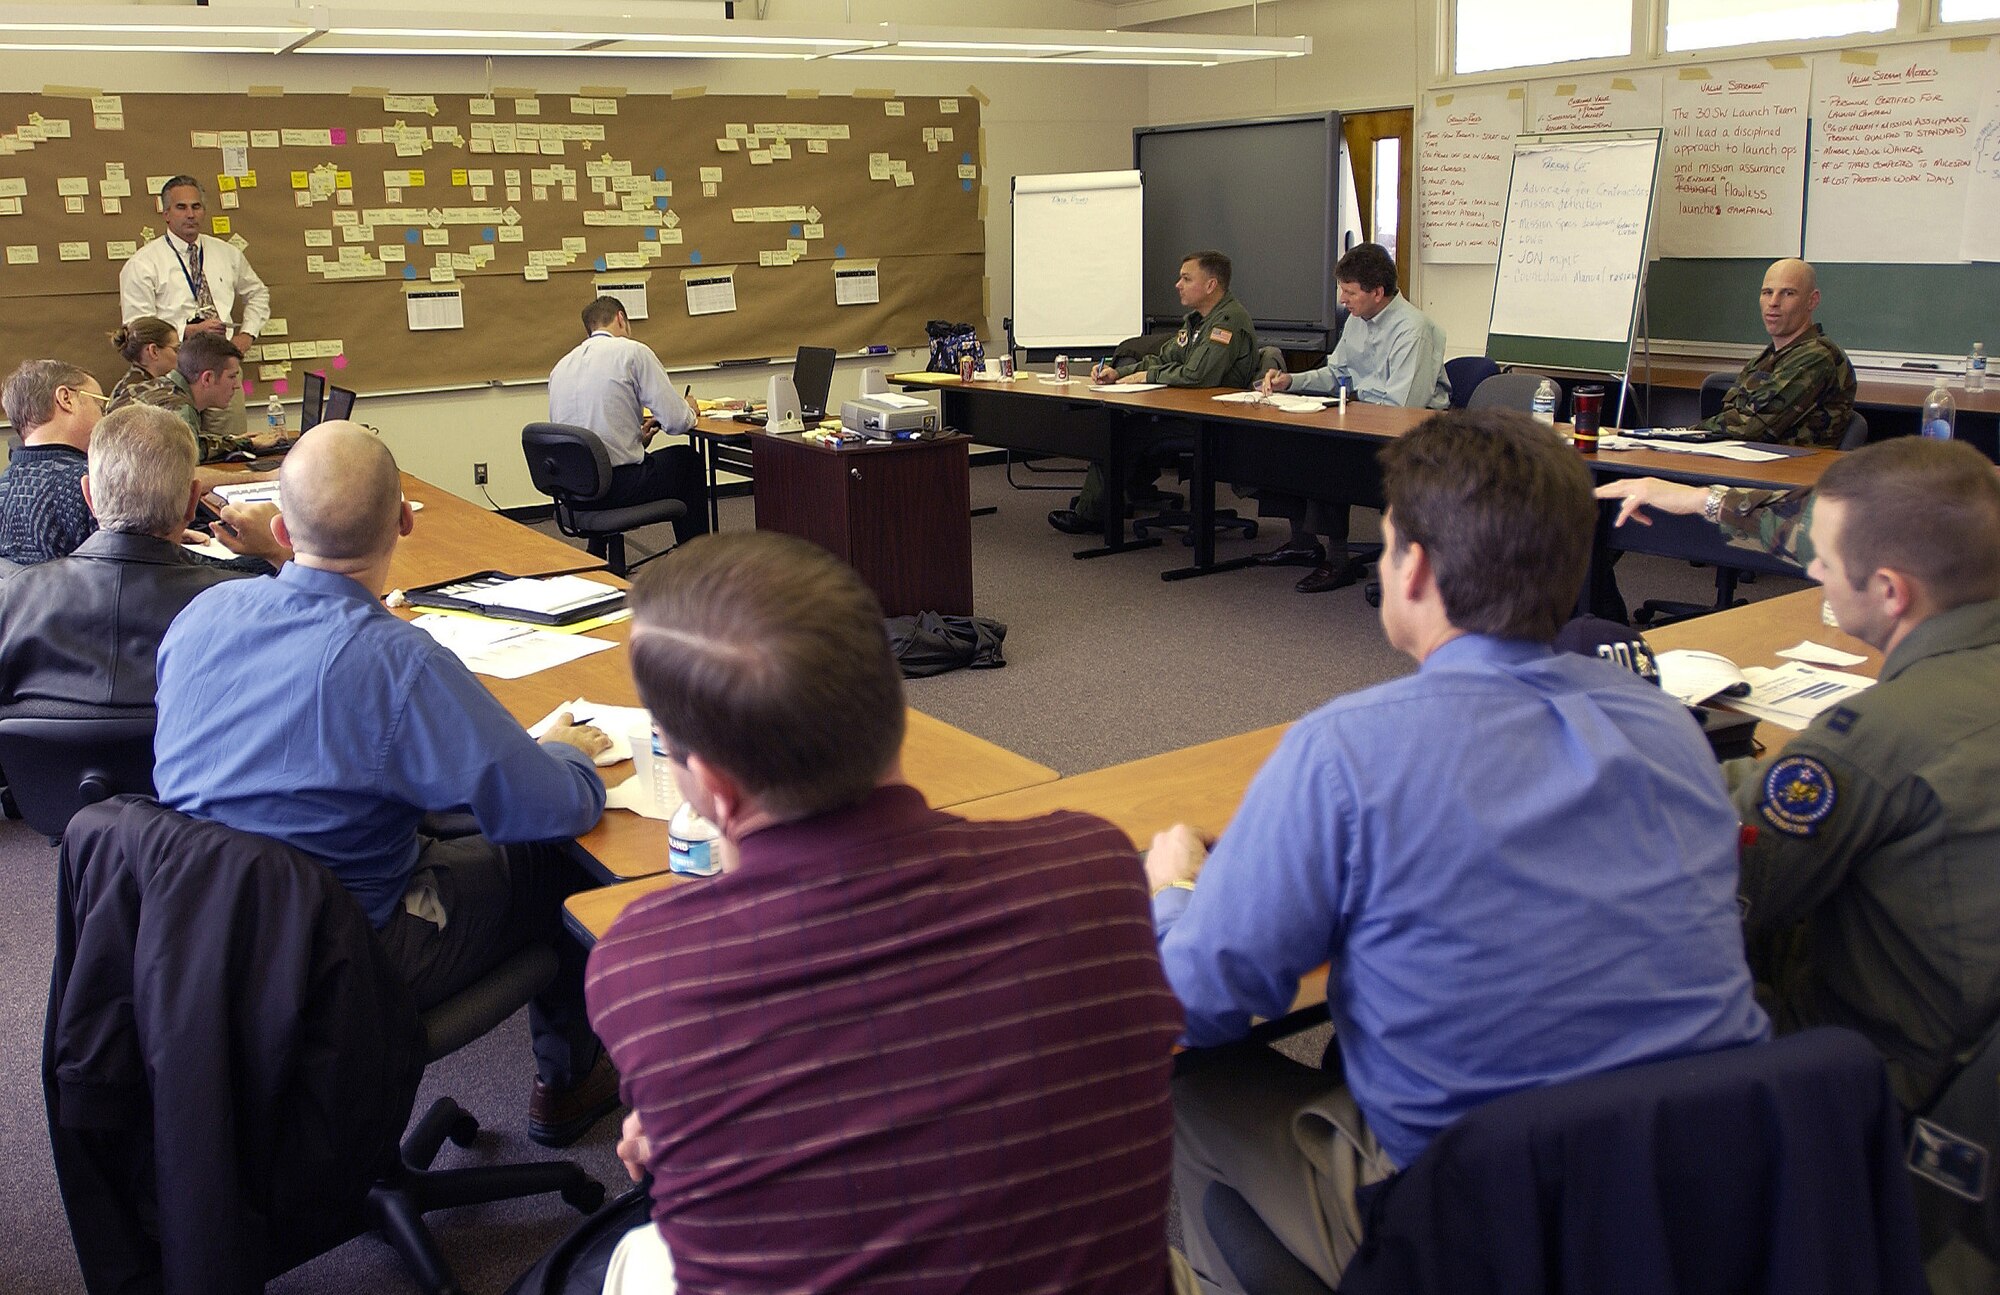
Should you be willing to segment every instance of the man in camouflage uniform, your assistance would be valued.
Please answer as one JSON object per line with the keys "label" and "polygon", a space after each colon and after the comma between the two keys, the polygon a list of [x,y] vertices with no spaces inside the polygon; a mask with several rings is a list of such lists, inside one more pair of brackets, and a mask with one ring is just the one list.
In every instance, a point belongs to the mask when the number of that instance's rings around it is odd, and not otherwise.
{"label": "man in camouflage uniform", "polygon": [[1992,792],[2000,782],[2000,479],[1982,455],[1962,443],[1900,438],[1855,451],[1828,470],[1812,492],[1743,491],[1636,481],[1607,484],[1599,497],[1625,499],[1621,519],[1646,508],[1711,517],[1735,540],[1809,563],[1841,628],[1886,654],[1878,685],[1824,712],[1773,758],[1725,765],[1740,814],[1756,836],[1743,850],[1740,887],[1748,935],[1778,938],[1769,972],[1780,1030],[1830,1022],[1862,1031],[1884,1053],[1897,1097],[1908,1109],[1922,1109],[2000,1016],[2000,801]]}
{"label": "man in camouflage uniform", "polygon": [[227,407],[241,388],[242,352],[232,341],[217,334],[191,331],[182,341],[176,368],[149,382],[132,384],[110,405],[108,412],[133,404],[145,404],[169,410],[179,417],[196,439],[202,462],[215,462],[235,453],[273,449],[282,438],[270,434],[246,438],[203,430],[202,412]]}
{"label": "man in camouflage uniform", "polygon": [[[1188,311],[1176,335],[1151,355],[1116,367],[1100,365],[1091,376],[1099,384],[1157,383],[1175,387],[1248,387],[1256,375],[1256,342],[1250,314],[1230,292],[1231,261],[1220,251],[1197,251],[1184,258],[1175,287],[1180,301]],[[1092,463],[1071,508],[1051,511],[1048,522],[1068,534],[1089,534],[1102,528],[1103,465]],[[1144,497],[1160,469],[1144,445],[1134,447],[1126,488],[1128,500]]]}
{"label": "man in camouflage uniform", "polygon": [[1782,259],[1768,267],[1760,292],[1760,309],[1771,343],[1742,369],[1735,384],[1726,393],[1722,410],[1696,425],[1743,440],[1837,448],[1853,413],[1857,381],[1849,360],[1812,319],[1820,299],[1814,268],[1802,259]]}

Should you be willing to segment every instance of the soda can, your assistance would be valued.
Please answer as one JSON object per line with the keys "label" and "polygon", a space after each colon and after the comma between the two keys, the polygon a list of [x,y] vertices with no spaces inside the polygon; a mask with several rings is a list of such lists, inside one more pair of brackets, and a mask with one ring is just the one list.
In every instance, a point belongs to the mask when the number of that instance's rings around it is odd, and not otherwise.
{"label": "soda can", "polygon": [[1015,362],[1011,353],[1002,356],[999,361],[1000,369],[1000,376],[1002,380],[1012,380],[1015,376]]}
{"label": "soda can", "polygon": [[971,355],[962,355],[959,361],[958,369],[961,382],[969,383],[974,380],[977,370],[977,363]]}
{"label": "soda can", "polygon": [[1059,354],[1055,360],[1055,377],[1058,382],[1069,382],[1071,377],[1069,357],[1065,354]]}

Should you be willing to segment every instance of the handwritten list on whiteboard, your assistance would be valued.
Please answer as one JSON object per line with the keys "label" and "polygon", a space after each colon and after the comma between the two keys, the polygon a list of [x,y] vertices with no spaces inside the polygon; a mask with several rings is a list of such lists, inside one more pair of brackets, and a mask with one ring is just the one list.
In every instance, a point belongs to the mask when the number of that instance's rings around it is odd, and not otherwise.
{"label": "handwritten list on whiteboard", "polygon": [[1812,75],[1808,67],[1776,68],[1759,61],[1710,69],[1690,68],[1666,88],[1664,107],[1666,180],[1661,199],[1656,254],[1663,257],[1786,257],[1800,254],[1806,165],[1807,113]]}
{"label": "handwritten list on whiteboard", "polygon": [[1490,333],[1619,343],[1629,341],[1645,251],[1659,141],[1656,133],[1643,139],[1603,142],[1581,140],[1523,144],[1516,151],[1505,218],[1504,248],[1496,278]]}
{"label": "handwritten list on whiteboard", "polygon": [[1993,217],[2000,208],[2000,84],[1983,90],[1973,141],[1973,165],[1966,184],[1961,254],[1968,260],[2000,262],[2000,221]]}
{"label": "handwritten list on whiteboard", "polygon": [[1972,128],[1981,80],[1992,72],[1994,61],[1984,49],[1954,52],[1947,41],[1867,51],[1852,51],[1816,59],[1813,83],[1814,141],[1806,195],[1811,216],[1806,238],[1807,259],[1832,262],[1950,263],[1961,260],[1963,203],[1973,167]]}
{"label": "handwritten list on whiteboard", "polygon": [[1419,193],[1419,223],[1423,260],[1433,263],[1493,264],[1498,256],[1514,138],[1520,131],[1522,112],[1520,91],[1500,87],[1428,96],[1417,131],[1419,155],[1423,160]]}

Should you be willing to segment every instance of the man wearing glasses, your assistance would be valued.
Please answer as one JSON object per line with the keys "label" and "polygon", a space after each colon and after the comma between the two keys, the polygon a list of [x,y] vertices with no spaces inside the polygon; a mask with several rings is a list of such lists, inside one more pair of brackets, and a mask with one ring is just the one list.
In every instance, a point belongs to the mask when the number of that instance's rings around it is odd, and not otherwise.
{"label": "man wearing glasses", "polygon": [[0,405],[21,439],[0,476],[0,558],[25,566],[68,555],[96,530],[96,523],[82,495],[81,480],[87,474],[87,446],[107,402],[96,379],[81,368],[58,360],[40,359],[20,364],[0,389]]}

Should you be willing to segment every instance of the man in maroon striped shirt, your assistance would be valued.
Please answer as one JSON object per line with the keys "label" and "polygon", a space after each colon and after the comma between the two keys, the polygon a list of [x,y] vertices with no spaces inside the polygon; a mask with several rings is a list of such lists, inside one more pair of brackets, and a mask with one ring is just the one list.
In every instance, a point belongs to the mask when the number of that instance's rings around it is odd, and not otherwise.
{"label": "man in maroon striped shirt", "polygon": [[851,569],[797,538],[761,532],[703,537],[645,573],[633,593],[632,666],[683,795],[722,832],[723,874],[634,903],[593,950],[587,988],[591,1019],[618,1067],[632,1112],[619,1152],[635,1175],[652,1173],[653,1225],[628,1235],[605,1289],[658,1291],[1125,1292],[1159,1295],[1171,1285],[1166,1229],[1171,1157],[1170,1061],[1182,1014],[1160,971],[1142,871],[1126,838],[1103,821],[1071,812],[1015,823],[972,823],[930,809],[899,773],[905,703],[876,600]]}

